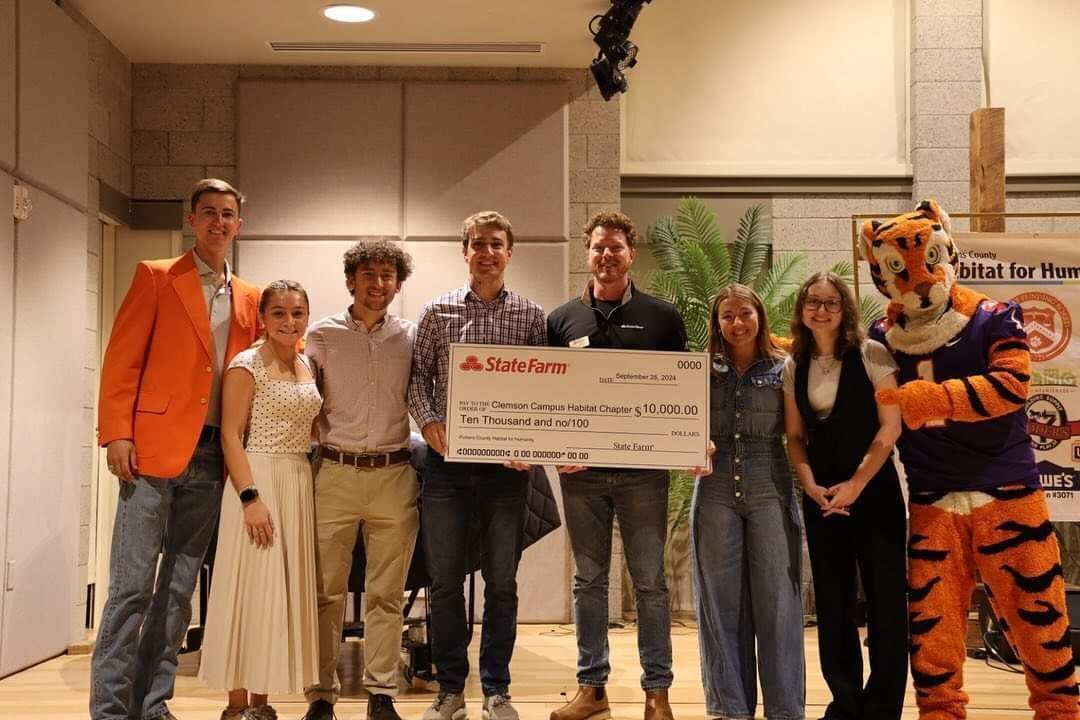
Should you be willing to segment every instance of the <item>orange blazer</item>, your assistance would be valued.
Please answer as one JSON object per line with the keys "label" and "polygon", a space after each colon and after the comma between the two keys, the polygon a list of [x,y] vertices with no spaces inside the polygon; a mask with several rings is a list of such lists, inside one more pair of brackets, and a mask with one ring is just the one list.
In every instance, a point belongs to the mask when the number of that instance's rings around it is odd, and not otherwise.
{"label": "orange blazer", "polygon": [[[206,305],[192,251],[180,257],[139,263],[132,283],[117,314],[102,366],[98,422],[98,442],[103,446],[115,439],[131,439],[135,443],[139,474],[162,478],[176,477],[186,468],[193,454],[206,417],[213,372],[213,344]],[[232,319],[224,366],[240,351],[250,346],[258,336],[258,289],[232,275]]]}

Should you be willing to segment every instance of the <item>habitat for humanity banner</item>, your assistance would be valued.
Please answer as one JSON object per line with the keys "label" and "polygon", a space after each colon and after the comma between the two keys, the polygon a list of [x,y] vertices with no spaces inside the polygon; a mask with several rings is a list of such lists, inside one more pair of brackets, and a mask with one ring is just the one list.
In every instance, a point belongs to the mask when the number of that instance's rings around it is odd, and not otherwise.
{"label": "habitat for humanity banner", "polygon": [[959,282],[999,301],[1015,300],[1022,306],[1025,328],[1031,352],[1032,373],[1027,404],[1028,428],[1052,519],[1059,521],[1080,521],[1080,346],[1074,334],[1080,318],[1080,235],[1041,233],[955,233],[960,263]]}

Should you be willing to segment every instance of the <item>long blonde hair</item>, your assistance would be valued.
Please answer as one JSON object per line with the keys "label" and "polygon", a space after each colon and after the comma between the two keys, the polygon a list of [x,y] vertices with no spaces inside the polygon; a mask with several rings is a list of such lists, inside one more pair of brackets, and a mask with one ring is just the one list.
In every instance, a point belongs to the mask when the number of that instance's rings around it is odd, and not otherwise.
{"label": "long blonde hair", "polygon": [[787,356],[785,350],[775,342],[769,330],[767,315],[762,301],[754,289],[742,284],[734,283],[720,289],[710,305],[708,351],[714,355],[719,354],[731,360],[730,350],[718,325],[718,310],[721,303],[729,299],[740,299],[749,302],[758,314],[758,331],[755,339],[756,353],[759,357],[775,360]]}

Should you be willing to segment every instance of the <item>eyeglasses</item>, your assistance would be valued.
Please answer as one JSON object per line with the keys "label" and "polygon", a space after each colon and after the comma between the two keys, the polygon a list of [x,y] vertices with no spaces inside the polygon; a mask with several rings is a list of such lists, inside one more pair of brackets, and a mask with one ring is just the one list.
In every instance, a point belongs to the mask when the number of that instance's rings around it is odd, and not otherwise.
{"label": "eyeglasses", "polygon": [[804,303],[805,309],[811,311],[818,311],[823,305],[827,312],[835,314],[841,312],[842,308],[842,302],[838,299],[832,298],[823,301],[816,298],[807,298]]}

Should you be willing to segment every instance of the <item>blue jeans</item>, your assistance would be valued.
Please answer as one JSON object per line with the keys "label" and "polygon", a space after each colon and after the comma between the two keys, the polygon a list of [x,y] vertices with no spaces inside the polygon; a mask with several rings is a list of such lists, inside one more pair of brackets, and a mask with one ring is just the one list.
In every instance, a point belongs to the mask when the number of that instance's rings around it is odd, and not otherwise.
{"label": "blue jeans", "polygon": [[697,597],[701,665],[707,715],[735,719],[754,718],[757,704],[756,674],[760,674],[766,715],[770,720],[803,720],[805,712],[805,674],[801,593],[801,545],[797,507],[786,484],[786,498],[768,476],[737,481],[716,475],[698,479],[693,500],[691,524],[694,578]]}
{"label": "blue jeans", "polygon": [[578,681],[581,686],[605,686],[610,671],[608,635],[608,585],[614,517],[618,519],[626,559],[633,585],[638,620],[637,625],[639,657],[642,669],[641,684],[645,691],[668,689],[673,681],[670,602],[664,574],[664,549],[667,527],[668,472],[653,470],[588,470],[561,476],[565,518],[576,566],[573,591],[578,651]]}
{"label": "blue jeans", "polygon": [[[209,543],[217,526],[224,483],[224,465],[219,442],[200,442],[186,469],[177,477],[166,479],[138,476],[133,484],[122,484],[112,540],[109,596],[104,608],[92,662],[90,713],[93,720],[153,719],[164,715],[173,693],[179,649],[191,618],[191,596]],[[159,569],[158,554],[162,555]]]}
{"label": "blue jeans", "polygon": [[495,464],[447,463],[435,451],[428,449],[422,474],[421,513],[422,538],[431,580],[431,644],[441,692],[462,693],[469,670],[464,581],[469,568],[470,542],[480,545],[480,566],[485,585],[483,621],[479,658],[480,677],[484,695],[509,694],[510,676],[509,666],[515,642],[518,601],[516,575],[522,550],[527,474]]}

